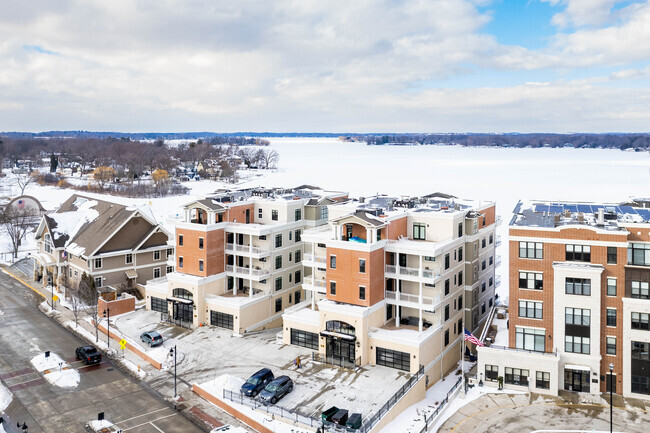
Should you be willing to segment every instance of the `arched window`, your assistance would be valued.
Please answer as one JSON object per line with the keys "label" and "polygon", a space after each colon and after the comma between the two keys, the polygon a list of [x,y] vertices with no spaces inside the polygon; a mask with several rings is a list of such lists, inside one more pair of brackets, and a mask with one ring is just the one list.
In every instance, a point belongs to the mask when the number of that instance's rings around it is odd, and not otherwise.
{"label": "arched window", "polygon": [[182,299],[193,300],[193,294],[189,291],[185,289],[180,288],[178,289],[174,289],[173,292],[173,297]]}
{"label": "arched window", "polygon": [[355,327],[345,322],[339,321],[333,320],[335,321],[328,321],[326,324],[326,330],[329,331],[338,333],[343,334],[351,335],[355,335]]}
{"label": "arched window", "polygon": [[52,253],[53,245],[50,234],[46,233],[44,236],[44,247],[46,252],[48,253]]}

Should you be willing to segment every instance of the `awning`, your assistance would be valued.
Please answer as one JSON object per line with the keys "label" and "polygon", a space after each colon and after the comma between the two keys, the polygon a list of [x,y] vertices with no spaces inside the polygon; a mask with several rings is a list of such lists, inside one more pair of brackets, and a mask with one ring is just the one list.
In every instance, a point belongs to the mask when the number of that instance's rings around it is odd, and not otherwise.
{"label": "awning", "polygon": [[344,334],[337,333],[329,331],[321,331],[319,336],[332,337],[349,341],[355,341],[356,337],[352,335]]}
{"label": "awning", "polygon": [[172,297],[168,297],[167,300],[169,302],[173,302],[185,304],[193,304],[193,300],[184,299],[180,298]]}
{"label": "awning", "polygon": [[573,370],[590,371],[590,368],[586,366],[576,365],[569,364],[565,364],[564,368],[567,369]]}
{"label": "awning", "polygon": [[136,271],[132,269],[128,269],[130,270],[126,270],[125,273],[128,279],[133,279],[137,278],[138,275]]}
{"label": "awning", "polygon": [[49,266],[57,263],[55,261],[51,256],[43,253],[40,253],[34,256],[36,260],[44,266]]}

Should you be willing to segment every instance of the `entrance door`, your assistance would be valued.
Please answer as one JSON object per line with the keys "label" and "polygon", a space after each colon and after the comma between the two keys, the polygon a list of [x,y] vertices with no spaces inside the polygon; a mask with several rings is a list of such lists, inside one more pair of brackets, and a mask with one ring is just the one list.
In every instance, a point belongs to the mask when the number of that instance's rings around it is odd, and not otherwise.
{"label": "entrance door", "polygon": [[245,212],[245,223],[248,224],[250,223],[250,209],[246,209]]}
{"label": "entrance door", "polygon": [[572,373],[572,386],[573,390],[578,392],[582,392],[582,373],[583,372],[574,370]]}
{"label": "entrance door", "polygon": [[193,309],[191,304],[177,303],[173,303],[173,318],[176,320],[180,320],[186,322],[192,322],[192,311]]}
{"label": "entrance door", "polygon": [[354,342],[331,337],[327,337],[326,352],[327,360],[335,365],[347,367],[354,366],[355,356],[355,351]]}
{"label": "entrance door", "polygon": [[590,376],[589,371],[565,369],[565,389],[570,391],[579,392],[590,392],[590,382],[589,384]]}

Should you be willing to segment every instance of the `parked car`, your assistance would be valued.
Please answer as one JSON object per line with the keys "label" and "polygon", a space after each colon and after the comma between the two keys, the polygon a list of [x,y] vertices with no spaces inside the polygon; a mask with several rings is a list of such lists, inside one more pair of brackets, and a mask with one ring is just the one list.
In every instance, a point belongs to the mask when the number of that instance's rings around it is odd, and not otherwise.
{"label": "parked car", "polygon": [[140,336],[141,341],[147,344],[151,347],[158,346],[163,344],[163,338],[161,334],[156,331],[146,331],[148,332],[143,332]]}
{"label": "parked car", "polygon": [[278,377],[268,384],[260,393],[259,397],[262,402],[274,404],[280,399],[284,396],[289,393],[293,390],[293,383],[291,379],[287,376],[282,375]]}
{"label": "parked car", "polygon": [[264,368],[255,373],[242,385],[241,389],[241,393],[249,397],[254,397],[262,391],[274,378],[274,376],[270,369]]}
{"label": "parked car", "polygon": [[100,363],[102,359],[102,355],[97,350],[94,346],[84,346],[76,348],[76,356],[78,360],[83,360],[86,365]]}

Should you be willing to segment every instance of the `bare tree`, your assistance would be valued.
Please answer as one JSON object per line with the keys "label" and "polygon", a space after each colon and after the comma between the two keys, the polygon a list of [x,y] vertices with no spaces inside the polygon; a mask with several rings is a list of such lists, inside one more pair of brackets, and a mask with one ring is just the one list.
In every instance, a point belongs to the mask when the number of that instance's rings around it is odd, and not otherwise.
{"label": "bare tree", "polygon": [[264,169],[268,169],[274,167],[277,162],[278,162],[279,158],[279,154],[276,150],[272,149],[261,149],[257,152],[260,163]]}
{"label": "bare tree", "polygon": [[[78,322],[79,316],[84,309],[85,305],[81,298],[80,288],[81,280],[74,286],[70,287],[66,286],[65,294],[72,311],[74,317],[75,323],[75,327],[78,327]],[[66,284],[68,281],[66,277]]]}
{"label": "bare tree", "polygon": [[100,187],[100,190],[103,190],[106,184],[110,182],[114,181],[116,174],[115,170],[111,167],[102,166],[97,168],[93,171],[93,175],[94,179]]}
{"label": "bare tree", "polygon": [[85,311],[92,320],[95,329],[96,339],[97,343],[99,339],[98,334],[99,319],[98,314],[98,301],[99,295],[92,277],[84,272],[82,275],[78,285],[78,294],[80,299],[85,305]]}
{"label": "bare tree", "polygon": [[33,214],[27,209],[16,209],[12,207],[7,207],[4,212],[0,216],[0,225],[1,223],[10,238],[12,245],[13,258],[17,258],[20,246],[29,231],[33,230],[37,222]]}
{"label": "bare tree", "polygon": [[15,181],[16,187],[17,185],[20,190],[20,195],[24,195],[24,192],[27,186],[35,181],[35,177],[31,176],[32,175],[25,173],[27,174],[19,174],[16,179]]}

